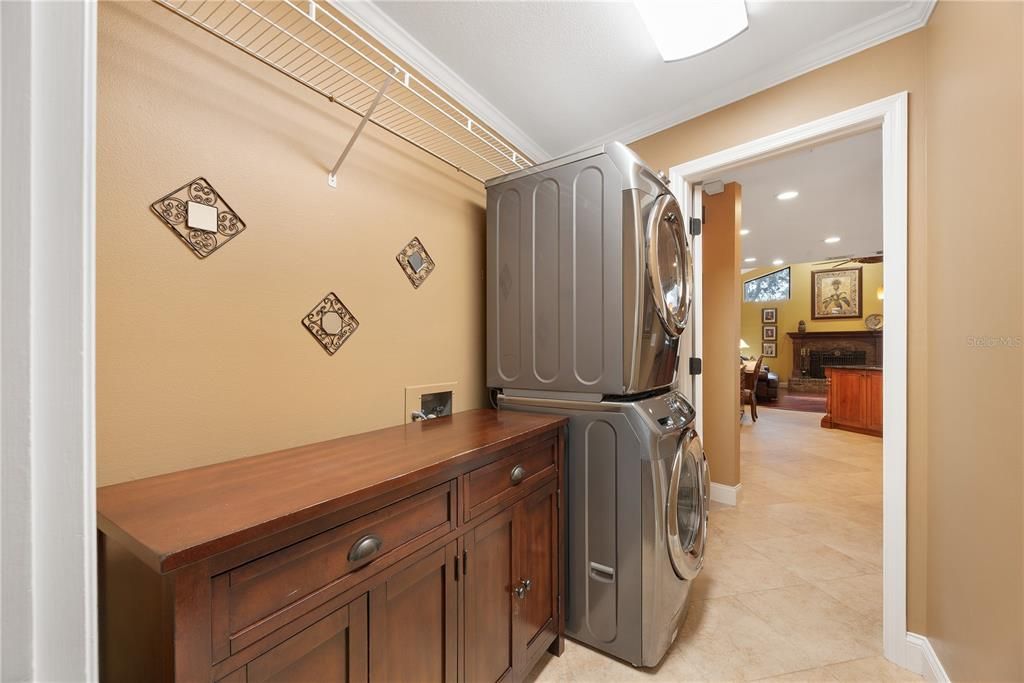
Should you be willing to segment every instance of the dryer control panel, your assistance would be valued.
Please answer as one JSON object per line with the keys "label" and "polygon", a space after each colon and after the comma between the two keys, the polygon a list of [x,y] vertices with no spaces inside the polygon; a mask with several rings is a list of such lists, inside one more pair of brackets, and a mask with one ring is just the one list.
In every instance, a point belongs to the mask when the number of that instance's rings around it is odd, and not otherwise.
{"label": "dryer control panel", "polygon": [[644,400],[644,410],[653,421],[664,431],[680,430],[690,424],[695,419],[695,410],[681,393],[673,391],[657,397]]}

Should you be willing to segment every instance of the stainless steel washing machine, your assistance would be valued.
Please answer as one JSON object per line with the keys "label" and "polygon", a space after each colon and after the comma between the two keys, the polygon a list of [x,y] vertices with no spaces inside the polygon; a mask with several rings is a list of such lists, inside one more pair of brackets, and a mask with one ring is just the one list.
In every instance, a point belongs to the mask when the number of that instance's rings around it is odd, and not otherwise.
{"label": "stainless steel washing machine", "polygon": [[670,386],[675,378],[680,334],[686,326],[691,297],[692,265],[682,213],[666,182],[623,144],[612,143],[488,181],[487,186],[487,382],[490,387],[519,390],[571,392],[592,398],[604,395],[630,395]]}
{"label": "stainless steel washing machine", "polygon": [[685,615],[691,583],[701,571],[707,538],[707,516],[710,487],[708,467],[699,438],[691,427],[695,411],[681,394],[673,391],[638,399],[589,402],[499,395],[499,409],[554,413],[570,417],[567,461],[568,553],[567,563],[566,632],[571,637],[640,667],[658,665],[674,640]]}

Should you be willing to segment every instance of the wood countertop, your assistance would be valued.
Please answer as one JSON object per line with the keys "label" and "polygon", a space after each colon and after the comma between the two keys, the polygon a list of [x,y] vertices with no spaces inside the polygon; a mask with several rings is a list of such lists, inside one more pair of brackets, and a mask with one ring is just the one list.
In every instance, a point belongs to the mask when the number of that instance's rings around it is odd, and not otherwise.
{"label": "wood countertop", "polygon": [[481,409],[395,427],[99,488],[97,492],[98,526],[102,532],[118,539],[150,566],[162,574],[326,514],[420,483],[425,486],[444,482],[476,466],[479,457],[526,440],[567,422],[566,417]]}

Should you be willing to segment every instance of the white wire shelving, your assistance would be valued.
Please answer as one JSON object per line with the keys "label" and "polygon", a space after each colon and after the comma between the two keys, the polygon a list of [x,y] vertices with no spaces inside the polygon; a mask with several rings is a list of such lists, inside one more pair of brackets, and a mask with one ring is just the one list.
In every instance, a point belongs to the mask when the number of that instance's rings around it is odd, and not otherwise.
{"label": "white wire shelving", "polygon": [[[533,161],[451,98],[410,71],[410,66],[381,46],[376,45],[339,11],[314,0],[153,0],[158,4],[328,99],[480,181],[535,165]],[[335,171],[351,147],[351,142],[339,159]]]}

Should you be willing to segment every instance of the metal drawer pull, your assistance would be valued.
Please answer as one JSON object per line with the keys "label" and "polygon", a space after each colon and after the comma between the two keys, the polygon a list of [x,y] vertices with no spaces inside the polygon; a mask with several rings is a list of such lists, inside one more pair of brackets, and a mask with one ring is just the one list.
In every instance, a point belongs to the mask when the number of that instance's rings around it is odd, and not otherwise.
{"label": "metal drawer pull", "polygon": [[517,485],[522,482],[526,475],[526,469],[520,464],[515,465],[511,472],[510,478],[513,485]]}
{"label": "metal drawer pull", "polygon": [[348,560],[351,562],[359,562],[368,559],[378,552],[382,546],[382,540],[378,536],[370,534],[362,537],[353,544],[348,554]]}
{"label": "metal drawer pull", "polygon": [[513,592],[516,598],[520,599],[524,599],[526,595],[532,588],[532,580],[528,579],[520,580],[520,583],[513,588]]}

